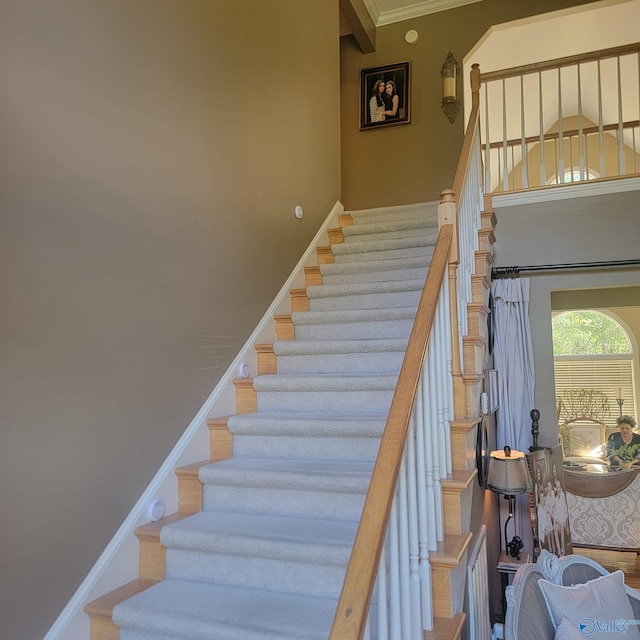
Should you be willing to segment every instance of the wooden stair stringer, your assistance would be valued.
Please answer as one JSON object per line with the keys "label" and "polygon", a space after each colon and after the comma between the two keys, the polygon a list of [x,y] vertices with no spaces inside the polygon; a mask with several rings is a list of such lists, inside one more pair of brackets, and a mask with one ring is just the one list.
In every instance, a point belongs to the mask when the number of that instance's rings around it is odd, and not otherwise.
{"label": "wooden stair stringer", "polygon": [[163,526],[185,518],[202,510],[202,484],[198,477],[198,470],[204,465],[231,457],[232,453],[232,436],[227,425],[228,417],[208,419],[207,424],[210,431],[210,459],[176,468],[175,473],[178,479],[178,511],[155,522],[150,522],[136,528],[135,533],[139,543],[138,578],[86,604],[83,610],[90,618],[90,640],[120,640],[120,630],[113,620],[112,615],[115,606],[163,580],[166,572],[166,548],[160,543],[160,532]]}
{"label": "wooden stair stringer", "polygon": [[92,601],[84,606],[83,611],[90,617],[90,634],[91,640],[120,640],[120,630],[112,618],[113,609],[117,604],[126,600],[158,583],[158,581],[148,579],[138,578]]}
{"label": "wooden stair stringer", "polygon": [[436,551],[432,551],[429,556],[429,560],[431,568],[432,602],[434,617],[440,618],[451,619],[460,612],[456,609],[453,587],[457,582],[455,573],[467,569],[461,564],[474,534],[470,532],[459,535],[447,535],[442,543],[438,543]]}
{"label": "wooden stair stringer", "polygon": [[445,535],[461,535],[470,530],[470,514],[472,493],[470,487],[477,477],[477,470],[473,468],[453,472],[449,477],[441,481],[443,501],[444,531]]}
{"label": "wooden stair stringer", "polygon": [[460,612],[455,614],[452,618],[434,618],[433,630],[423,631],[423,640],[460,640],[466,617],[466,613]]}

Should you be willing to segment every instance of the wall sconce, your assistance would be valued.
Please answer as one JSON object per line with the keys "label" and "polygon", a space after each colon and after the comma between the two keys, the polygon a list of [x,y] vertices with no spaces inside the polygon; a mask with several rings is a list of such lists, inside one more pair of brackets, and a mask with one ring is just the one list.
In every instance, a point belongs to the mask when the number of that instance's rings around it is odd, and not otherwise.
{"label": "wall sconce", "polygon": [[519,558],[519,553],[522,545],[520,540],[516,535],[511,542],[507,544],[507,526],[514,513],[514,495],[528,492],[532,485],[527,462],[524,453],[517,451],[513,451],[506,445],[503,450],[493,451],[490,456],[486,487],[499,494],[503,494],[508,501],[508,508],[509,514],[504,526],[504,533],[505,551],[514,558]]}
{"label": "wall sconce", "polygon": [[443,97],[441,107],[450,123],[454,122],[460,107],[460,100],[457,96],[457,77],[459,69],[459,65],[451,52],[449,52],[442,66],[441,73],[443,80]]}

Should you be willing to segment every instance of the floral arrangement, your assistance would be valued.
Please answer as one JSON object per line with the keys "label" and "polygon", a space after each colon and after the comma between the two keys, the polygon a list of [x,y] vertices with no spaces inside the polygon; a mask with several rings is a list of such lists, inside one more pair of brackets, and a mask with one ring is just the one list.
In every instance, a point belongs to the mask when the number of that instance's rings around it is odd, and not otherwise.
{"label": "floral arrangement", "polygon": [[640,445],[636,444],[624,444],[616,448],[611,448],[607,447],[607,456],[622,462],[630,462],[640,457]]}

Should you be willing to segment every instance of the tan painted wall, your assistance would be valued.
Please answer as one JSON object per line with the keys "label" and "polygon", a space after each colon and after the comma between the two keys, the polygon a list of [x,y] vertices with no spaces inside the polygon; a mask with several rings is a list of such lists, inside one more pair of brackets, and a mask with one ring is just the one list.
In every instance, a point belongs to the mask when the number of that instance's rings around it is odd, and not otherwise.
{"label": "tan painted wall", "polygon": [[[550,0],[533,3],[522,0],[484,0],[466,6],[378,28],[376,39],[377,51],[370,54],[361,54],[352,37],[341,38],[342,198],[345,208],[358,208],[397,203],[406,203],[438,199],[441,192],[452,184],[463,136],[463,111],[451,125],[441,111],[442,90],[441,67],[450,50],[461,66],[464,57],[492,25],[583,3],[579,2]],[[411,124],[359,131],[359,69],[410,60],[412,77]],[[404,35],[410,28],[419,32],[419,41],[413,45],[405,43]],[[462,95],[462,82],[468,82],[468,77],[458,81],[458,95]]]}
{"label": "tan painted wall", "polygon": [[[0,638],[41,639],[63,608],[254,327],[340,195],[338,2],[318,3],[312,12],[298,0],[251,4],[197,0],[87,1],[8,0],[2,4],[0,73],[2,88],[2,154],[0,226]],[[294,219],[293,206],[304,205],[304,221]],[[204,336],[213,336],[213,350],[203,352]]]}

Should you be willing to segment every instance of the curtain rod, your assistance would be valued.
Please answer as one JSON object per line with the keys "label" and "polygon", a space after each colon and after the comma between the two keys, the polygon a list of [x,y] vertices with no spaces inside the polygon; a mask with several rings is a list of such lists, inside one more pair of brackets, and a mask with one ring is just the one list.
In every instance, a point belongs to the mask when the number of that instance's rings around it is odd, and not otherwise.
{"label": "curtain rod", "polygon": [[516,277],[525,272],[579,269],[596,268],[610,268],[624,266],[640,265],[640,259],[626,259],[628,260],[594,262],[574,263],[543,265],[517,266],[497,267],[493,268],[491,274],[492,279],[497,279],[511,277]]}

